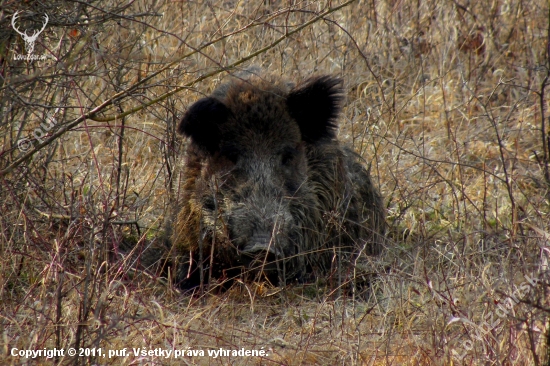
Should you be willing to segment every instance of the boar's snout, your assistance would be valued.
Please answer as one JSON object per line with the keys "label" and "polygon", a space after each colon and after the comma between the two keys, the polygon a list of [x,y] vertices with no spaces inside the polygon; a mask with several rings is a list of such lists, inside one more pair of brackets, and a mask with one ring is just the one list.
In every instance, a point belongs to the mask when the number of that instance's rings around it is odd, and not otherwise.
{"label": "boar's snout", "polygon": [[250,255],[254,256],[262,252],[267,252],[276,255],[277,253],[276,249],[272,242],[271,233],[255,233],[250,239],[249,243],[241,250],[244,255]]}
{"label": "boar's snout", "polygon": [[289,238],[296,229],[290,212],[288,206],[283,203],[283,200],[272,197],[264,192],[264,195],[254,195],[250,197],[247,203],[239,205],[240,207],[236,211],[228,212],[229,216],[228,219],[231,239],[238,249],[241,256],[248,257],[255,257],[259,254],[263,253],[272,258],[281,258],[285,253],[289,251]]}

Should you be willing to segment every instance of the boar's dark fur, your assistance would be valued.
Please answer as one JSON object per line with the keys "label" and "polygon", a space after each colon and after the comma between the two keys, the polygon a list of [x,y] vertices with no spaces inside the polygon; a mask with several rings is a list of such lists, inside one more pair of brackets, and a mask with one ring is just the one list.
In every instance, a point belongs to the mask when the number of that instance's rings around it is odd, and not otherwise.
{"label": "boar's dark fur", "polygon": [[280,284],[295,280],[306,280],[313,275],[327,276],[362,256],[378,254],[381,250],[385,229],[385,212],[382,200],[359,156],[337,140],[337,120],[343,98],[340,79],[326,76],[312,78],[296,87],[281,81],[251,76],[246,78],[236,78],[209,96],[199,100],[188,109],[178,127],[178,132],[189,138],[179,189],[181,196],[171,230],[171,242],[182,254],[176,279],[183,288],[193,288],[210,275],[220,280],[239,274],[263,275]]}

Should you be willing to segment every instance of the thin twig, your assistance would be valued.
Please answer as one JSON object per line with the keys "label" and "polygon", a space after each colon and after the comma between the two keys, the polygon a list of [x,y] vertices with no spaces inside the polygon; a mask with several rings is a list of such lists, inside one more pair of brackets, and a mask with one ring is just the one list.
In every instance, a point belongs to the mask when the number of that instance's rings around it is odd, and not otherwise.
{"label": "thin twig", "polygon": [[122,113],[116,115],[103,118],[96,117],[96,115],[108,106],[114,103],[114,101],[127,95],[138,86],[149,80],[163,71],[184,59],[198,52],[208,46],[220,40],[229,36],[227,34],[186,55],[171,63],[162,68],[148,77],[141,80],[122,92],[116,94],[99,105],[89,112],[82,115],[66,125],[47,139],[13,162],[12,164],[0,171],[0,176],[6,175],[14,169],[32,157],[36,152],[49,145],[58,138],[77,125],[88,119],[101,122],[105,122],[117,120],[139,111],[145,108],[160,102],[181,91],[189,88],[203,80],[207,79],[222,72],[231,70],[240,65],[275,47],[279,43],[324,18],[328,15],[347,6],[357,0],[350,0],[338,6],[329,9],[307,22],[297,27],[292,31],[286,33],[275,41],[255,52],[233,63],[226,67],[221,67],[209,73],[205,74],[186,84],[178,87],[146,103]]}

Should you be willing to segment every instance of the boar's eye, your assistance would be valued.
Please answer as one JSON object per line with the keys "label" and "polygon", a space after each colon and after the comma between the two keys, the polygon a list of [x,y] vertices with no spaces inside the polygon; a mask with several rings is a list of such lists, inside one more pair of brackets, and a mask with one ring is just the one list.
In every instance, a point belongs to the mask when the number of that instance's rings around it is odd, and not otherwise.
{"label": "boar's eye", "polygon": [[210,211],[214,211],[216,208],[216,206],[214,198],[212,196],[208,196],[203,198],[203,207]]}
{"label": "boar's eye", "polygon": [[296,149],[292,148],[288,148],[284,150],[283,150],[281,154],[281,162],[283,166],[289,165],[294,158],[297,152]]}
{"label": "boar's eye", "polygon": [[295,154],[291,151],[285,151],[281,156],[281,163],[284,165],[286,165],[290,164],[290,163],[294,157]]}

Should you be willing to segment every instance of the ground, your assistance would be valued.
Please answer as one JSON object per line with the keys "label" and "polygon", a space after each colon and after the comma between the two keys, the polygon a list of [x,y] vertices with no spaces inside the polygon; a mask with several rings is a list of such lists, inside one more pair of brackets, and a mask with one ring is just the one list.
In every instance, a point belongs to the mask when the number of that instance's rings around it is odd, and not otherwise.
{"label": "ground", "polygon": [[[170,365],[543,365],[548,364],[548,263],[550,244],[550,156],[547,111],[549,9],[546,1],[501,0],[492,2],[395,0],[283,2],[257,1],[134,1],[124,5],[108,0],[87,4],[55,0],[45,4],[0,2],[0,60],[1,66],[0,113],[0,294],[1,364]],[[378,273],[366,296],[344,292],[325,280],[276,288],[264,283],[239,283],[225,292],[213,289],[192,297],[181,293],[170,280],[141,268],[139,256],[124,252],[130,242],[139,251],[162,237],[162,223],[178,192],[173,189],[185,141],[175,134],[176,125],[188,106],[217,87],[229,73],[253,66],[295,82],[322,73],[342,77],[347,92],[338,135],[366,160],[386,202],[389,232],[383,255],[372,258],[370,271]],[[46,13],[50,21],[36,39],[33,55],[46,57],[41,60],[23,60],[26,44],[10,23],[18,10],[17,29],[41,30]],[[36,351],[62,350],[49,359]]]}

